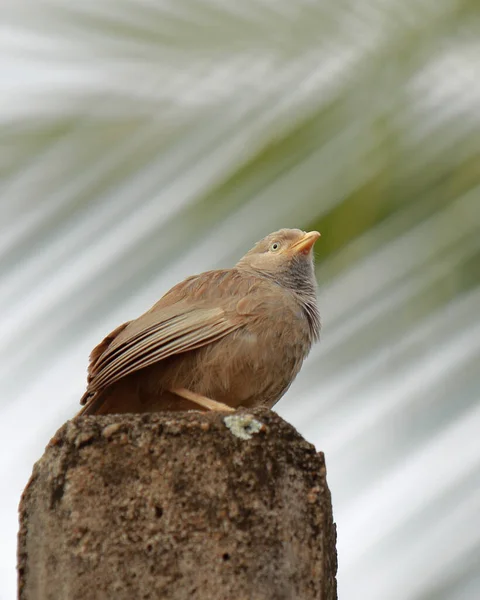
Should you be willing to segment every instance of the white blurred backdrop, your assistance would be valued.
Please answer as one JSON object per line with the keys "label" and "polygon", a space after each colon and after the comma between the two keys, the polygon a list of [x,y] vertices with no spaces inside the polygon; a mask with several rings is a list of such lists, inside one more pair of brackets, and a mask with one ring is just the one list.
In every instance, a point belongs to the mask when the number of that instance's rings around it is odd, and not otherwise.
{"label": "white blurred backdrop", "polygon": [[280,227],[316,228],[323,233],[317,247],[317,274],[323,326],[322,337],[294,385],[275,410],[325,453],[338,533],[340,600],[475,600],[480,597],[480,21],[476,0],[170,0],[101,0],[81,2],[6,0],[0,8],[0,343],[0,600],[14,599],[18,500],[36,461],[56,429],[76,412],[85,386],[88,353],[112,328],[144,311],[177,281],[207,269],[230,266],[262,236]]}

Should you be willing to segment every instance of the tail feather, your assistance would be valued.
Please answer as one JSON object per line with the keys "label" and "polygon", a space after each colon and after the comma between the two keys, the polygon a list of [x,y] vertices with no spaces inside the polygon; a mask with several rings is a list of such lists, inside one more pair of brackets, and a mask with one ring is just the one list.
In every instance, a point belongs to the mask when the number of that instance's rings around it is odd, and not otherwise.
{"label": "tail feather", "polygon": [[76,416],[83,416],[97,414],[101,414],[101,408],[105,401],[106,397],[105,393],[99,392],[86,392],[82,397],[80,403],[84,405],[77,414]]}
{"label": "tail feather", "polygon": [[108,388],[94,392],[86,392],[80,401],[85,404],[77,414],[77,416],[134,413],[147,413],[167,411],[203,410],[199,405],[178,395],[173,392],[166,390],[148,394],[143,394],[139,393],[136,387],[130,388],[125,385],[115,385]]}

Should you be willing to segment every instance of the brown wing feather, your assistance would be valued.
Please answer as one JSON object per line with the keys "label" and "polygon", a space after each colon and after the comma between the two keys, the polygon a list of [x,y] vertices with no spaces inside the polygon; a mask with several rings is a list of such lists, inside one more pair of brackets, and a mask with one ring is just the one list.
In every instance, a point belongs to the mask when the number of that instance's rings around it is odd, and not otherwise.
{"label": "brown wing feather", "polygon": [[244,322],[236,308],[238,300],[246,295],[258,284],[258,279],[233,269],[212,271],[188,278],[175,286],[160,299],[151,309],[138,318],[120,326],[110,334],[93,350],[89,367],[88,388],[81,400],[82,404],[94,402],[100,392],[127,375],[174,355],[190,351],[214,342],[243,326]]}
{"label": "brown wing feather", "polygon": [[89,391],[92,392],[106,387],[131,373],[176,354],[189,351],[221,338],[241,326],[239,321],[235,322],[227,318],[224,311],[218,307],[214,309],[193,309],[187,315],[181,314],[164,321],[162,311],[157,314],[158,326],[150,326],[147,330],[139,329],[132,337],[128,337],[122,344],[101,356],[97,362],[95,373],[89,385]]}
{"label": "brown wing feather", "polygon": [[117,328],[92,352],[89,374],[88,388],[84,399],[116,382],[127,375],[174,355],[190,351],[218,340],[242,326],[242,321],[235,309],[239,292],[241,298],[247,291],[245,277],[238,277],[234,271],[210,271],[201,275],[188,278],[170,290],[148,311],[138,318]]}
{"label": "brown wing feather", "polygon": [[89,358],[90,358],[88,369],[88,382],[90,382],[92,378],[95,371],[98,360],[104,353],[108,348],[117,336],[131,323],[127,321],[119,326],[104,338],[92,351]]}

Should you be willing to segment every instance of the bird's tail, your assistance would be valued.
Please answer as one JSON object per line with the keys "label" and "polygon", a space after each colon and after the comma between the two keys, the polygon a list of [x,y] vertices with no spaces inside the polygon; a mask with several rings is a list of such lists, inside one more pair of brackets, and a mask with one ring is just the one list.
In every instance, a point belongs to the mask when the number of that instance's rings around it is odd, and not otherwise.
{"label": "bird's tail", "polygon": [[91,415],[98,414],[103,414],[101,409],[106,399],[106,394],[99,392],[87,392],[81,397],[80,403],[84,405],[76,415],[76,417],[81,416]]}

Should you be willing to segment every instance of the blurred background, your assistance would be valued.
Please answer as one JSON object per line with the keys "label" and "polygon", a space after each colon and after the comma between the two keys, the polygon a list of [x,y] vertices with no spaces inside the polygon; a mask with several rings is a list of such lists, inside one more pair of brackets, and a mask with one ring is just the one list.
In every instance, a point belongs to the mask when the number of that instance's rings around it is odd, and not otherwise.
{"label": "blurred background", "polygon": [[472,600],[480,597],[480,78],[480,13],[476,0],[100,0],[69,3],[64,0],[5,1],[0,9],[0,125],[1,129],[0,278],[0,599],[15,598],[16,507],[33,465],[58,427],[76,413],[85,384],[88,353],[111,329],[143,312],[178,280],[207,269],[231,266],[262,236],[281,227],[317,228],[323,236],[315,248],[323,331],[299,378],[275,409],[326,455],[338,534],[340,600]]}

